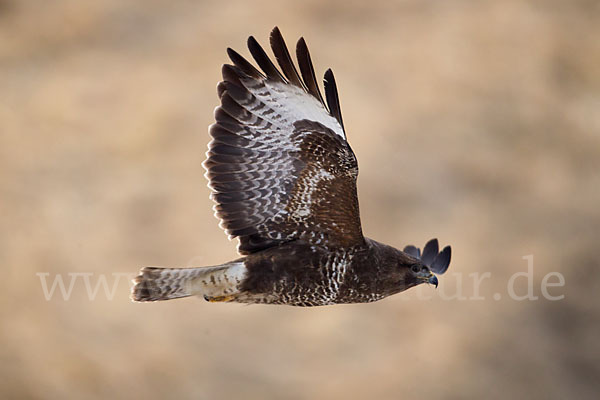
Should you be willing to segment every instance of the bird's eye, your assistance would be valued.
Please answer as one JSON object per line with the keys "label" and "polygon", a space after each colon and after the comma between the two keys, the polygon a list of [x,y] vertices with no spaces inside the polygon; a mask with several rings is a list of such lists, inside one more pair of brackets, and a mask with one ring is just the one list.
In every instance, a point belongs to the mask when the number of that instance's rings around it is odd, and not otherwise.
{"label": "bird's eye", "polygon": [[419,270],[419,266],[415,264],[415,266],[414,264],[411,268],[414,273],[417,273]]}

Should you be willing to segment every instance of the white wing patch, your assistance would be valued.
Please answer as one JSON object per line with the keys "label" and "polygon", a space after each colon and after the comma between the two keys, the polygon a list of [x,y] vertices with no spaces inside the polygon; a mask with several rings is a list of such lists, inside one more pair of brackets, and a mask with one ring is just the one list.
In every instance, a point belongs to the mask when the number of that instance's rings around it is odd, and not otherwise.
{"label": "white wing patch", "polygon": [[307,93],[302,89],[292,85],[266,81],[265,80],[264,85],[268,89],[268,93],[260,93],[249,88],[250,92],[264,103],[270,106],[273,110],[278,111],[280,115],[284,115],[294,121],[306,119],[318,122],[330,129],[346,141],[346,138],[343,129],[335,118],[330,115],[323,105],[313,96]]}
{"label": "white wing patch", "polygon": [[334,175],[322,169],[317,171],[317,173],[306,176],[303,182],[299,182],[298,185],[301,185],[304,189],[300,194],[298,205],[292,216],[299,220],[303,220],[306,216],[310,215],[313,202],[312,196],[321,181],[335,179]]}

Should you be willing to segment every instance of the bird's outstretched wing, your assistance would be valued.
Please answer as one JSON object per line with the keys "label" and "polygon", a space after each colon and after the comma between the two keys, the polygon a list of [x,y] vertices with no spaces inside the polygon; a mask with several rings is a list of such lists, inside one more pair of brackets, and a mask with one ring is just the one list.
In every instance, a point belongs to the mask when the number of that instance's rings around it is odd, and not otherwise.
{"label": "bird's outstretched wing", "polygon": [[215,111],[216,122],[208,128],[212,138],[204,165],[215,205],[215,214],[221,221],[220,225],[230,236],[239,238],[238,252],[248,254],[288,241],[302,239],[314,245],[326,247],[350,247],[363,243],[356,189],[358,166],[353,152],[346,140],[335,81],[331,69],[325,73],[324,82],[326,104],[319,91],[308,49],[302,37],[298,42],[296,49],[300,74],[296,70],[280,32],[276,26],[270,36],[271,48],[280,67],[281,73],[252,36],[248,40],[249,50],[262,72],[232,49],[226,50],[234,65],[225,64],[222,69],[223,81],[219,83],[217,89],[221,104]]}

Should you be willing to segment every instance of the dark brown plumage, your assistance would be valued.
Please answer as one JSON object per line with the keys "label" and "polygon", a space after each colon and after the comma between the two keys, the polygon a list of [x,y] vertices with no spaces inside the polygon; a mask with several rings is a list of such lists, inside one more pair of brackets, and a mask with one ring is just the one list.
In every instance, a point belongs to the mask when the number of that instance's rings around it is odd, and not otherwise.
{"label": "dark brown plumage", "polygon": [[177,269],[145,268],[136,279],[132,297],[135,301],[153,301],[202,294],[207,300],[308,306],[375,301],[422,283],[438,284],[434,273],[444,274],[450,262],[450,246],[439,252],[437,240],[428,241],[422,254],[415,246],[408,246],[402,251],[366,238],[362,234],[356,188],[358,169],[356,158],[346,139],[335,79],[330,69],[324,74],[325,103],[317,85],[311,60],[304,38],[299,40],[296,49],[300,74],[294,65],[280,31],[276,27],[271,34],[270,43],[281,73],[254,37],[248,39],[249,50],[262,72],[234,50],[226,50],[233,64],[223,66],[223,81],[216,87],[221,104],[215,111],[216,122],[208,129],[212,138],[204,165],[215,205],[215,213],[228,235],[239,239],[238,251],[246,257],[215,267]]}

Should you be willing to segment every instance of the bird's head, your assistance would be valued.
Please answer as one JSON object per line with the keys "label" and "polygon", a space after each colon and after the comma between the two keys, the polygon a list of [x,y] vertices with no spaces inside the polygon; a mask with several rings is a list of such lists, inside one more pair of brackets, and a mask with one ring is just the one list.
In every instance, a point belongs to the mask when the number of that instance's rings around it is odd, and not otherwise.
{"label": "bird's head", "polygon": [[438,287],[438,279],[437,275],[443,274],[448,268],[451,256],[451,250],[450,246],[446,246],[442,251],[438,251],[439,248],[437,239],[432,239],[424,246],[422,254],[420,249],[411,245],[405,247],[403,251],[398,250],[392,247],[371,241],[377,250],[379,261],[378,265],[379,271],[377,285],[377,290],[385,296],[391,295],[402,292],[412,287],[425,283]]}
{"label": "bird's head", "polygon": [[436,276],[432,273],[429,267],[419,262],[418,262],[411,265],[409,269],[407,282],[411,283],[415,286],[422,283],[426,283],[434,285],[437,289],[438,284],[438,280]]}
{"label": "bird's head", "polygon": [[437,239],[433,239],[426,243],[422,253],[420,249],[411,245],[404,247],[404,253],[411,257],[413,263],[409,265],[410,272],[408,275],[412,287],[422,283],[426,283],[438,286],[438,280],[435,274],[441,274],[445,273],[449,266],[451,257],[451,247],[447,246],[440,252]]}

